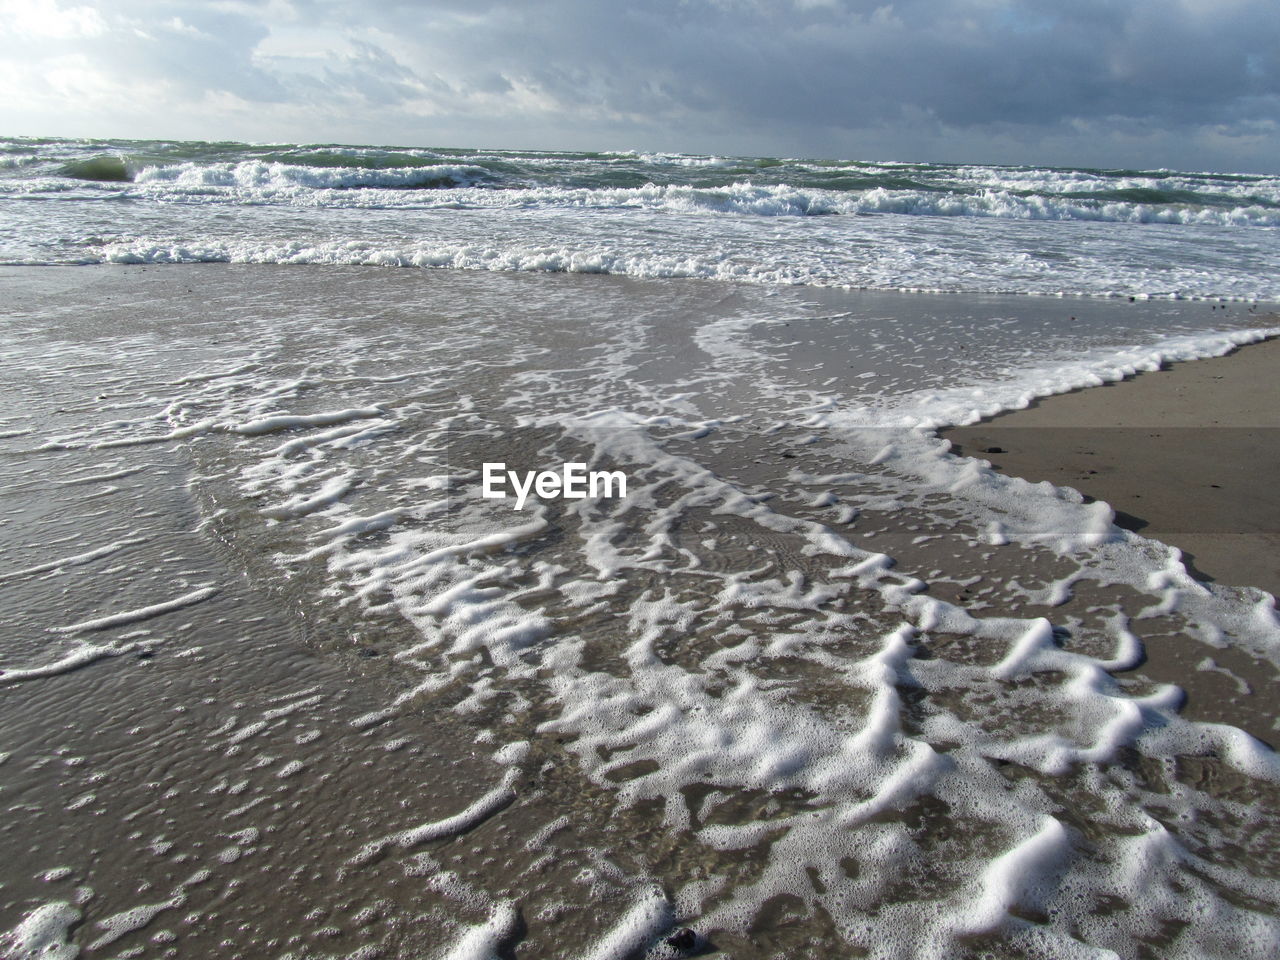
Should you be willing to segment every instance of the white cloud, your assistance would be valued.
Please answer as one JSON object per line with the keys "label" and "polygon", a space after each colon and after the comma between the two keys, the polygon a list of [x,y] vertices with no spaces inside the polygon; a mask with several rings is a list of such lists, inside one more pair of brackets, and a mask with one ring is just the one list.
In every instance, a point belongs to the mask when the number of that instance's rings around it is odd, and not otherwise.
{"label": "white cloud", "polygon": [[0,0],[0,31],[9,32],[25,38],[49,38],[66,39],[97,36],[107,32],[106,22],[98,11],[89,6],[77,5],[62,7],[54,0]]}
{"label": "white cloud", "polygon": [[[0,0],[10,25],[0,39],[15,87],[0,115],[2,132],[94,133],[115,135],[386,140],[401,142],[590,147],[625,145],[697,151],[913,157],[1155,166],[1206,165],[1277,168],[1280,143],[1266,121],[1280,113],[1280,10],[1272,0],[1144,0],[1123,4],[1101,0],[803,0],[638,0],[613,6],[585,0],[395,0],[361,6],[338,0],[117,0],[111,3]],[[96,115],[92,132],[73,128],[85,120],[81,104],[57,101],[56,90],[93,87],[96,76],[106,90],[127,84],[139,94]],[[25,100],[39,97],[45,126],[33,131]],[[54,67],[63,70],[57,87],[48,81]]]}

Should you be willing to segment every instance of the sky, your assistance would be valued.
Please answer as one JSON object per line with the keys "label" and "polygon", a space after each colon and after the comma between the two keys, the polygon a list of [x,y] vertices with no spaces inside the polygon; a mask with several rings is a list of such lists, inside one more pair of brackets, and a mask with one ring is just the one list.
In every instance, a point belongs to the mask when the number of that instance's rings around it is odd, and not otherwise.
{"label": "sky", "polygon": [[632,149],[712,154],[1155,168],[1280,173],[1280,3],[1275,0],[528,0],[114,0],[0,0],[0,135],[316,142],[589,150]]}

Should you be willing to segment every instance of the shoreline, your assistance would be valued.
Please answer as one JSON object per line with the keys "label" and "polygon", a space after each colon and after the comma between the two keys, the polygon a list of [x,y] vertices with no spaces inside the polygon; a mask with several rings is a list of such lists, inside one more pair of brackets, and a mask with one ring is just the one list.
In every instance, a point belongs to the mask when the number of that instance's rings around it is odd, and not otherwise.
{"label": "shoreline", "polygon": [[1222,357],[1165,364],[1159,371],[1141,372],[1117,382],[1038,399],[1025,409],[1005,412],[972,425],[942,429],[938,436],[951,442],[953,454],[988,460],[999,473],[1076,488],[1088,501],[1103,500],[1116,510],[1116,525],[1182,549],[1188,573],[1202,581],[1259,588],[1280,596],[1280,500],[1274,496],[1273,480],[1280,468],[1279,425],[1280,421],[1280,337],[1238,347]]}

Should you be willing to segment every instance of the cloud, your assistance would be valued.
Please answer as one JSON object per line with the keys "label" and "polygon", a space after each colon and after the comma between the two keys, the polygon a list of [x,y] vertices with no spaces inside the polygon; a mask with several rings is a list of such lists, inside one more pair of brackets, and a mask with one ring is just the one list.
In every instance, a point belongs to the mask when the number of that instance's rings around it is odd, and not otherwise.
{"label": "cloud", "polygon": [[[110,96],[97,116],[119,126],[104,134],[153,136],[163,114],[181,116],[179,135],[381,140],[579,147],[631,146],[773,154],[887,155],[1017,162],[1276,167],[1280,144],[1280,17],[1273,0],[1072,0],[790,0],[639,0],[617,5],[588,0],[391,0],[371,6],[326,0],[72,3],[0,1],[8,75],[49,120],[68,125],[85,116],[84,104],[64,102],[68,88],[48,85],[49,70],[74,62],[79,88],[92,87],[95,73]],[[118,103],[120,88],[133,89],[144,102]]]}

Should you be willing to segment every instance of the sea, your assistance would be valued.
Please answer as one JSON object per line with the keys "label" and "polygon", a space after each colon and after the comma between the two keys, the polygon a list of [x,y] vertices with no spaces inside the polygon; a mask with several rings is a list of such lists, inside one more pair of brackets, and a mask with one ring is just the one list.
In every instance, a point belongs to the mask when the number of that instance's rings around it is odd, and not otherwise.
{"label": "sea", "polygon": [[602,153],[404,149],[318,145],[0,139],[0,195],[6,203],[0,262],[16,264],[238,262],[378,265],[612,274],[643,278],[701,278],[770,285],[820,285],[860,289],[1175,298],[1280,299],[1276,230],[1280,225],[1280,177],[1163,170],[1113,170],[895,162],[745,158],[624,152]]}
{"label": "sea", "polygon": [[[1280,624],[1272,596],[1253,586],[1201,582],[1176,547],[1117,525],[1113,508],[1074,489],[1003,475],[984,457],[957,456],[937,431],[1280,334],[1280,177],[1229,173],[581,152],[17,138],[0,141],[0,641],[0,955],[17,960],[123,957],[422,958],[1270,958],[1280,953],[1280,777],[1272,727],[1246,730],[1187,708],[1188,688],[1231,702],[1268,688],[1280,671]],[[579,469],[626,476],[626,495],[485,497],[486,464],[521,475]]]}

